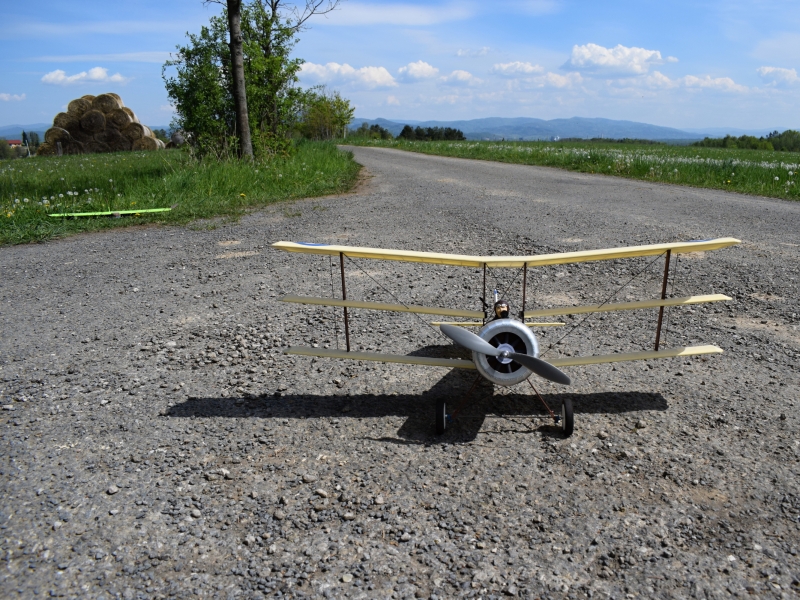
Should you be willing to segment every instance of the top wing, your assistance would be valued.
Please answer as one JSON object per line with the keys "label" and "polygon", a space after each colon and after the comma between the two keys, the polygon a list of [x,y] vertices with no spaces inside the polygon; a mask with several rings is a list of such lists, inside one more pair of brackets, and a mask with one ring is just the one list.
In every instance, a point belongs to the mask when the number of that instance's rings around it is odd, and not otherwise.
{"label": "top wing", "polygon": [[526,265],[531,267],[658,255],[670,250],[674,253],[687,253],[716,250],[738,244],[740,240],[733,238],[718,238],[714,239],[690,241],[561,253],[524,256],[475,256],[439,253],[306,243],[280,241],[272,244],[272,248],[292,252],[331,255],[343,254],[350,257],[472,267],[521,267]]}

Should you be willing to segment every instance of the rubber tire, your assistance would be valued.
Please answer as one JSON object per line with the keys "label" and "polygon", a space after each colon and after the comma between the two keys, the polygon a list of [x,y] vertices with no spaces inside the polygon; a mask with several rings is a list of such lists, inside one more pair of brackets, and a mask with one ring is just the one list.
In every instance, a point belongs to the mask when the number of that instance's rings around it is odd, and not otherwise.
{"label": "rubber tire", "polygon": [[447,423],[446,404],[445,400],[436,400],[436,409],[435,430],[437,435],[441,435],[445,432]]}
{"label": "rubber tire", "polygon": [[564,398],[561,410],[561,426],[564,439],[567,438],[573,434],[574,428],[574,416],[572,403],[570,398]]}

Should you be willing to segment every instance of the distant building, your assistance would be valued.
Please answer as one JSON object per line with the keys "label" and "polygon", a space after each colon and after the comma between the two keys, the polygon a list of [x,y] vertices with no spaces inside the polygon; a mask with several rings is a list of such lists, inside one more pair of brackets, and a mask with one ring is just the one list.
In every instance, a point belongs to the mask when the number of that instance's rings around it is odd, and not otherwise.
{"label": "distant building", "polygon": [[8,145],[13,148],[23,145],[21,140],[7,140]]}

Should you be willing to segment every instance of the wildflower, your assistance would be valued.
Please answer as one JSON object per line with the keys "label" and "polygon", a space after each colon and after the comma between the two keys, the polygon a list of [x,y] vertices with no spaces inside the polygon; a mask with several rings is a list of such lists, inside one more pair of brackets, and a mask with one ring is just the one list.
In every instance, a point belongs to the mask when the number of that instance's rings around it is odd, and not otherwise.
{"label": "wildflower", "polygon": [[28,198],[24,198],[23,200],[26,204],[27,202],[28,204],[29,200]]}
{"label": "wildflower", "polygon": [[19,204],[20,200],[19,202],[19,199],[15,199],[14,202],[14,204]]}
{"label": "wildflower", "polygon": [[123,194],[119,193],[118,192],[117,197],[121,197],[122,195]]}
{"label": "wildflower", "polygon": [[788,175],[791,176],[795,175],[794,174],[793,171],[788,171]]}
{"label": "wildflower", "polygon": [[775,176],[774,180],[777,181],[779,181],[779,177],[777,176]]}
{"label": "wildflower", "polygon": [[55,198],[54,196],[50,196],[50,200],[54,200]]}
{"label": "wildflower", "polygon": [[59,194],[59,198],[63,198],[64,196],[63,194]]}
{"label": "wildflower", "polygon": [[240,193],[239,196],[244,198],[245,197],[247,196],[243,193]]}
{"label": "wildflower", "polygon": [[109,179],[109,182],[112,183],[113,183],[113,179]]}
{"label": "wildflower", "polygon": [[66,192],[67,196],[72,196],[72,192],[70,191],[68,191]]}
{"label": "wildflower", "polygon": [[282,174],[278,174],[278,177],[281,178],[282,178]]}

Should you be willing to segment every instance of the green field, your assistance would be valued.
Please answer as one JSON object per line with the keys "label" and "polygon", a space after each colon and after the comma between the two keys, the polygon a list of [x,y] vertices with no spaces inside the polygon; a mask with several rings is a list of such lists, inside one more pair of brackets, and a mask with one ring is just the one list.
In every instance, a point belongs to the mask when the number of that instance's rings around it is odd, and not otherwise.
{"label": "green field", "polygon": [[750,194],[796,200],[800,199],[800,153],[659,145],[645,145],[585,142],[500,142],[478,141],[408,141],[396,140],[346,140],[351,144],[394,148],[428,154],[522,164],[548,166],[583,172],[617,176],[659,182],[718,189]]}
{"label": "green field", "polygon": [[[0,161],[0,244],[11,244],[45,240],[78,232],[154,222],[179,224],[219,216],[238,216],[250,209],[283,200],[327,195],[348,190],[353,186],[360,168],[350,153],[340,152],[332,142],[299,143],[296,152],[289,157],[266,162],[224,161],[198,161],[181,151],[135,152],[47,157]],[[138,214],[123,217],[53,218],[48,214],[59,213],[144,210],[174,206],[170,213]]]}

